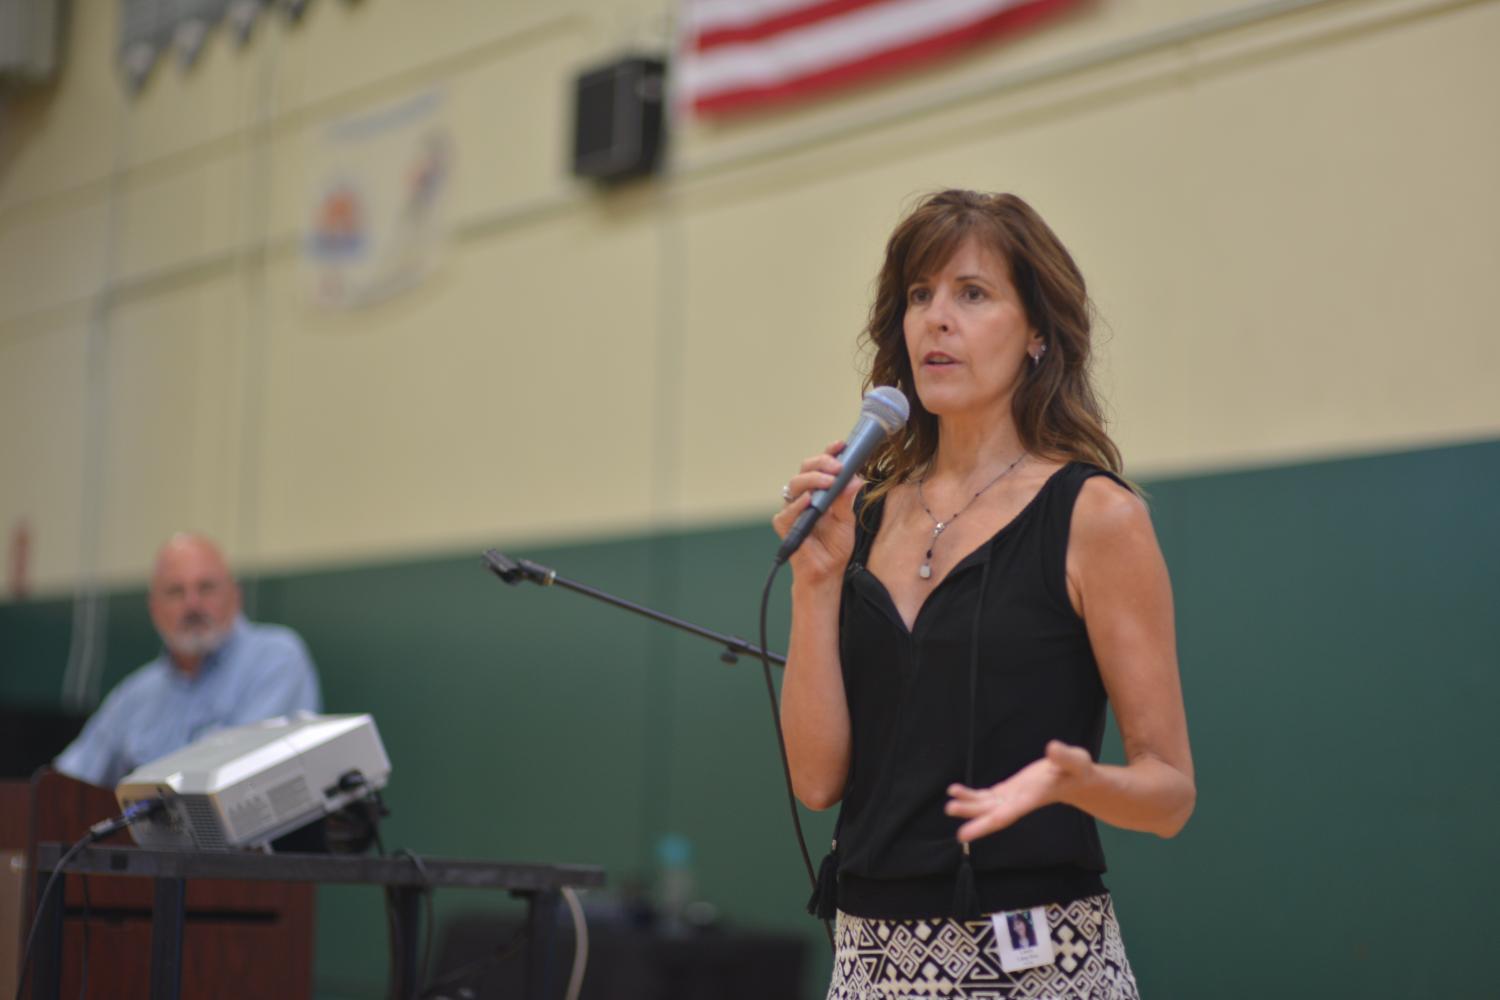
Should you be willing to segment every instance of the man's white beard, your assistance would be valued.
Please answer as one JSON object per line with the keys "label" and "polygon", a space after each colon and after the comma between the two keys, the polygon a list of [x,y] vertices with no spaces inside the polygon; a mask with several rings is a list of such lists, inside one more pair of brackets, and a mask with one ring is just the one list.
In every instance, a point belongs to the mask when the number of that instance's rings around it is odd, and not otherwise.
{"label": "man's white beard", "polygon": [[164,639],[171,652],[179,657],[190,658],[201,658],[218,650],[227,638],[230,630],[224,629],[182,630]]}

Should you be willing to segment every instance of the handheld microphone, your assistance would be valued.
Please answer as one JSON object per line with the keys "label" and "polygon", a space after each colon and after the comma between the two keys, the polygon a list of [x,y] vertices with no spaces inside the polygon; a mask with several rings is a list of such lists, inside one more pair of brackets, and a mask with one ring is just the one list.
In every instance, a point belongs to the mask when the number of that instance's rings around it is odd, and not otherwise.
{"label": "handheld microphone", "polygon": [[829,488],[812,493],[810,505],[799,517],[783,541],[776,555],[776,564],[784,562],[801,546],[817,521],[879,446],[890,436],[903,428],[909,417],[909,402],[899,390],[891,386],[878,386],[865,394],[858,421],[846,439],[846,446],[838,457],[844,465]]}

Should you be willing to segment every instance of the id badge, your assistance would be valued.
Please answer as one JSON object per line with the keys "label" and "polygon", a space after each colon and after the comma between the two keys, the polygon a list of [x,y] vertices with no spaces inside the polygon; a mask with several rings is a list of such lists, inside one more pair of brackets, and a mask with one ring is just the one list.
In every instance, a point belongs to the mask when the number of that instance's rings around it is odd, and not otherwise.
{"label": "id badge", "polygon": [[991,915],[1000,952],[1001,968],[1008,973],[1053,964],[1055,957],[1045,906],[1027,909],[1001,912]]}

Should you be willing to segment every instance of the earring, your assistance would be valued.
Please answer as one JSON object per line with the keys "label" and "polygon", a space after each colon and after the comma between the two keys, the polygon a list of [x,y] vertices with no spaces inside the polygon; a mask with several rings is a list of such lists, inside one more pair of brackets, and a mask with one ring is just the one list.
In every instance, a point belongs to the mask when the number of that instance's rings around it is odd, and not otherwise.
{"label": "earring", "polygon": [[1036,353],[1031,355],[1034,368],[1038,366],[1044,353],[1046,352],[1047,348],[1045,344],[1040,344]]}

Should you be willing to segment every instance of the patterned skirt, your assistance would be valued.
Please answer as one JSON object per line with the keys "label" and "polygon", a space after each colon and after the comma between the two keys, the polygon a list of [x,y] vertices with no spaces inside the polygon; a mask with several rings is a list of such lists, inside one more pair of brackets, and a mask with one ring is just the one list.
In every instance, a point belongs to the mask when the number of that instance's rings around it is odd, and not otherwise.
{"label": "patterned skirt", "polygon": [[837,916],[835,964],[827,1000],[1051,1000],[1056,997],[1083,1000],[1140,1000],[1126,955],[1109,894],[1105,893],[1068,903],[1048,905],[1046,911],[1056,958],[1052,965],[1009,973],[1002,970],[992,921],[960,921],[952,919],[886,920],[856,917],[840,911]]}

